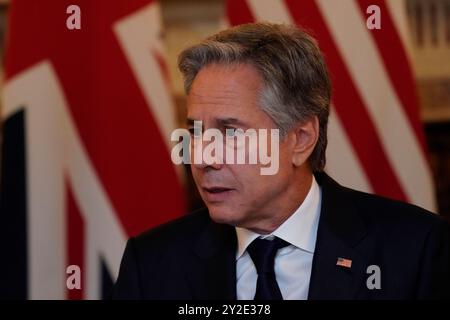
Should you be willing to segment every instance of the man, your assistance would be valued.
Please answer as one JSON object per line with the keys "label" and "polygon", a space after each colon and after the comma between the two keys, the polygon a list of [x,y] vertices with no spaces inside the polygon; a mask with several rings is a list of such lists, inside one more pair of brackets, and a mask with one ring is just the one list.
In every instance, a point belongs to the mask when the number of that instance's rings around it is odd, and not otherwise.
{"label": "man", "polygon": [[279,147],[268,146],[271,153],[278,153],[279,171],[273,175],[261,175],[262,164],[214,163],[199,162],[191,165],[193,177],[207,208],[198,211],[129,240],[123,258],[113,297],[120,299],[419,299],[448,298],[450,289],[450,242],[448,225],[438,217],[418,207],[345,188],[339,185],[324,173],[331,86],[325,63],[315,41],[306,33],[294,27],[264,23],[257,23],[239,26],[219,33],[181,53],[178,65],[184,76],[187,95],[188,122],[192,132],[195,121],[200,121],[204,131],[214,128],[226,133],[239,129],[280,129]]}

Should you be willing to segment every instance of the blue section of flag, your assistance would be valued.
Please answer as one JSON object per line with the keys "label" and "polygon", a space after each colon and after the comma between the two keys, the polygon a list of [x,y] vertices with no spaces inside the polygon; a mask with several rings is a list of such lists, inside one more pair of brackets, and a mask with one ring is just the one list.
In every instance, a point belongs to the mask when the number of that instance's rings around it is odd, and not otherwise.
{"label": "blue section of flag", "polygon": [[101,259],[101,279],[102,283],[101,284],[102,290],[102,294],[101,298],[104,300],[106,299],[110,299],[112,287],[113,287],[113,281],[111,276],[109,272],[103,259]]}
{"label": "blue section of flag", "polygon": [[2,255],[2,260],[0,264],[0,273],[1,277],[0,292],[0,299],[27,299],[27,245],[26,184],[25,131],[25,111],[20,111],[9,117],[3,124],[3,141],[1,154],[2,158],[1,165],[0,204],[0,251]]}

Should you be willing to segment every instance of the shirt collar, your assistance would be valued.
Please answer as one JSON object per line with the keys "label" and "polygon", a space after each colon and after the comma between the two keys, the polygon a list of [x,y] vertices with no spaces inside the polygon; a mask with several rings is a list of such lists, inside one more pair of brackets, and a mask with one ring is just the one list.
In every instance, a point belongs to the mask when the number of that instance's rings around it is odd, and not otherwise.
{"label": "shirt collar", "polygon": [[299,207],[288,219],[269,235],[261,235],[244,228],[236,227],[236,229],[238,244],[236,259],[240,258],[244,253],[249,244],[258,237],[266,238],[275,236],[284,240],[300,249],[310,253],[314,253],[319,218],[321,205],[321,190],[313,175],[310,189],[305,199]]}

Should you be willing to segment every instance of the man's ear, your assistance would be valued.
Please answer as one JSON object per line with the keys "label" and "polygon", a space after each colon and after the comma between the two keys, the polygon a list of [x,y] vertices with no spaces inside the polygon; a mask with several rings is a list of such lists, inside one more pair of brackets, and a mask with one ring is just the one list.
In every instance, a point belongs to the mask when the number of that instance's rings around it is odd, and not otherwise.
{"label": "man's ear", "polygon": [[292,162],[294,166],[298,167],[305,163],[312,153],[317,142],[319,135],[319,119],[315,116],[298,124],[293,127],[290,133],[293,135],[293,141],[294,143],[292,151]]}

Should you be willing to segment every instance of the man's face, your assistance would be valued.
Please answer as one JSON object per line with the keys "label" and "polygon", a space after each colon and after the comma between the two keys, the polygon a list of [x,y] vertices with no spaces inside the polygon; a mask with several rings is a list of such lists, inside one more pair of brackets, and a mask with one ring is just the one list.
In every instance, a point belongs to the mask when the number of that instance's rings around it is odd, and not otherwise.
{"label": "man's face", "polygon": [[[261,164],[194,164],[192,160],[191,168],[194,179],[201,196],[208,208],[212,219],[218,222],[257,230],[259,221],[272,217],[283,208],[283,195],[293,182],[292,175],[294,167],[292,163],[292,144],[287,136],[286,140],[280,138],[279,159],[279,169],[276,175],[261,175]],[[263,83],[262,77],[252,65],[243,64],[228,66],[213,64],[205,67],[198,73],[193,83],[187,99],[188,123],[195,120],[202,121],[204,131],[213,127],[225,134],[225,129],[268,129],[276,129],[275,123],[261,108],[259,101]],[[204,149],[208,142],[203,142]]]}

